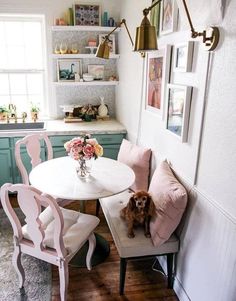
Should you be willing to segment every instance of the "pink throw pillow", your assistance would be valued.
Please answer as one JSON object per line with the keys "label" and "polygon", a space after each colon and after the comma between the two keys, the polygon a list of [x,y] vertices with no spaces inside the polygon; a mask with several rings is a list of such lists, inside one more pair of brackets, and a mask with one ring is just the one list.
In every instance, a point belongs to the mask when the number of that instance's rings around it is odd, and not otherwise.
{"label": "pink throw pillow", "polygon": [[144,148],[133,144],[127,140],[123,139],[118,155],[118,161],[119,161],[127,165],[131,168],[132,168],[135,174],[135,180],[134,184],[130,187],[133,191],[143,190],[147,191],[148,187],[150,164],[151,149]]}
{"label": "pink throw pillow", "polygon": [[186,190],[182,184],[176,179],[169,166],[167,162],[163,161],[156,169],[151,180],[149,191],[153,199],[156,206],[156,217],[151,220],[150,226],[150,230],[153,243],[155,246],[159,246],[169,239],[171,235],[177,227],[181,219],[187,204],[187,194]]}

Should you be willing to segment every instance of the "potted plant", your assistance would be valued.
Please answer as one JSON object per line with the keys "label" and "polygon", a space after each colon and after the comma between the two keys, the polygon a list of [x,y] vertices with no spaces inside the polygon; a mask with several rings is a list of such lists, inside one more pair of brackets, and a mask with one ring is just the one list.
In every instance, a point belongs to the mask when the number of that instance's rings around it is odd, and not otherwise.
{"label": "potted plant", "polygon": [[40,110],[39,106],[36,104],[31,103],[31,108],[30,110],[31,114],[31,118],[34,122],[35,121],[38,119],[38,114]]}
{"label": "potted plant", "polygon": [[0,120],[5,120],[7,116],[7,114],[9,111],[6,106],[0,106]]}

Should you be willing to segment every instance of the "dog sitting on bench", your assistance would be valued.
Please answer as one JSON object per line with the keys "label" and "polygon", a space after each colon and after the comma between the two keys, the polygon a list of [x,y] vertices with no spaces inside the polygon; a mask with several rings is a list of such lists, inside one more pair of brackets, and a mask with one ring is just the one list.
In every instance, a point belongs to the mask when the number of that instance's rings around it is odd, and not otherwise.
{"label": "dog sitting on bench", "polygon": [[135,236],[134,231],[134,227],[138,225],[142,225],[144,228],[144,233],[146,237],[151,237],[150,232],[150,223],[151,217],[155,216],[156,212],[155,204],[154,203],[150,194],[144,191],[138,191],[131,196],[126,207],[123,208],[120,213],[121,217],[126,221],[128,228],[128,232],[127,234],[129,238],[134,238]]}

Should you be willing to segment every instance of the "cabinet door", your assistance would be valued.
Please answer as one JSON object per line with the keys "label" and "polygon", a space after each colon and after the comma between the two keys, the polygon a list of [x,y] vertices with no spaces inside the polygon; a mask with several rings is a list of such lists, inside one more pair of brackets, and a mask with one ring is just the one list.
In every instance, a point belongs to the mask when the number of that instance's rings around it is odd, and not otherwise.
{"label": "cabinet door", "polygon": [[13,181],[12,172],[11,161],[11,157],[10,150],[0,150],[0,186],[1,186],[5,183],[12,183]]}
{"label": "cabinet door", "polygon": [[64,147],[53,147],[53,158],[56,158],[66,156],[68,155]]}
{"label": "cabinet door", "polygon": [[103,145],[103,153],[104,151],[103,157],[105,157],[116,160],[117,158],[120,147],[120,145]]}

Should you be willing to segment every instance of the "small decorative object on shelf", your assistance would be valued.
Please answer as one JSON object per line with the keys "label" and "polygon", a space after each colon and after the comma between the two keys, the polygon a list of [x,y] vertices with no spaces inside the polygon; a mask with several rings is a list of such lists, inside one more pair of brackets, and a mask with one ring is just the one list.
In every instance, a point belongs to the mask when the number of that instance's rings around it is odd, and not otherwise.
{"label": "small decorative object on shelf", "polygon": [[69,156],[78,162],[78,164],[76,168],[76,172],[79,178],[85,179],[89,177],[91,173],[93,160],[97,159],[98,157],[103,155],[103,149],[101,145],[99,145],[96,139],[91,137],[89,134],[85,134],[85,135],[80,137],[76,137],[71,140],[66,142],[64,146]]}
{"label": "small decorative object on shelf", "polygon": [[75,73],[75,82],[79,82],[80,81],[80,77],[79,73]]}
{"label": "small decorative object on shelf", "polygon": [[71,48],[71,52],[72,54],[76,54],[79,53],[78,47],[77,43],[72,43]]}
{"label": "small decorative object on shelf", "polygon": [[115,26],[115,22],[113,18],[111,16],[108,21],[109,22],[107,22],[109,27],[114,27]]}
{"label": "small decorative object on shelf", "polygon": [[90,64],[92,65],[88,65],[88,73],[93,76],[95,80],[104,80],[104,65],[100,64],[101,65],[94,65]]}
{"label": "small decorative object on shelf", "polygon": [[68,50],[68,47],[66,43],[61,43],[60,46],[60,53],[62,54],[66,54]]}
{"label": "small decorative object on shelf", "polygon": [[85,48],[90,50],[90,54],[95,54],[97,49],[97,46],[86,46]]}
{"label": "small decorative object on shelf", "polygon": [[74,23],[75,25],[92,26],[100,26],[101,24],[101,9],[100,5],[80,4],[74,4]]}
{"label": "small decorative object on shelf", "polygon": [[80,111],[81,118],[85,121],[89,121],[88,122],[93,120],[96,119],[96,116],[98,112],[96,107],[91,105],[92,104],[88,104],[88,105],[83,106]]}
{"label": "small decorative object on shelf", "polygon": [[103,15],[103,24],[102,25],[106,27],[107,25],[108,27],[108,12],[104,12]]}
{"label": "small decorative object on shelf", "polygon": [[61,105],[60,107],[62,108],[65,115],[64,120],[65,123],[69,123],[82,122],[83,120],[75,114],[73,113],[77,110],[75,109],[79,110],[80,106],[79,105],[75,105],[71,104],[73,105]]}
{"label": "small decorative object on shelf", "polygon": [[117,81],[118,80],[116,76],[114,75],[113,75],[109,77],[109,81]]}
{"label": "small decorative object on shelf", "polygon": [[107,115],[108,113],[108,109],[104,102],[104,97],[100,96],[101,103],[99,107],[98,108],[98,116],[102,118],[109,116]]}
{"label": "small decorative object on shelf", "polygon": [[57,61],[57,73],[58,81],[75,81],[75,75],[76,73],[80,75],[81,73],[82,68],[82,64],[81,60],[77,59],[63,59]]}
{"label": "small decorative object on shelf", "polygon": [[90,38],[88,41],[88,46],[92,47],[96,47],[97,46],[97,42],[96,39]]}
{"label": "small decorative object on shelf", "polygon": [[58,44],[56,44],[54,49],[54,53],[57,54],[61,54],[60,47],[60,45]]}
{"label": "small decorative object on shelf", "polygon": [[84,73],[83,75],[83,79],[85,82],[89,82],[94,80],[94,76],[93,75],[88,73]]}

